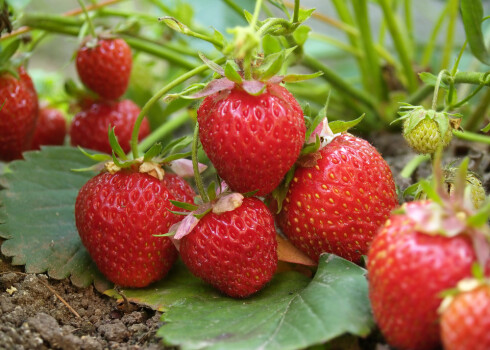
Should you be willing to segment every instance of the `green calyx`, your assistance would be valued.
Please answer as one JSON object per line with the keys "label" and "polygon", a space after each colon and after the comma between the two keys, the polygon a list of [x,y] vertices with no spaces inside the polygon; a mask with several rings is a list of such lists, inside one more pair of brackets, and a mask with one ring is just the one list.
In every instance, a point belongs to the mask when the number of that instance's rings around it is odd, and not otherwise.
{"label": "green calyx", "polygon": [[79,169],[72,169],[75,171],[100,171],[104,170],[113,173],[126,169],[138,169],[139,172],[148,173],[153,176],[163,180],[164,173],[162,166],[190,156],[192,152],[180,152],[191,144],[192,138],[188,136],[182,137],[172,141],[164,147],[161,143],[157,143],[147,150],[143,156],[136,159],[131,159],[125,154],[118,141],[113,128],[109,128],[108,133],[109,140],[112,150],[112,155],[106,154],[91,154],[79,147],[80,151],[85,155],[98,163],[90,167]]}
{"label": "green calyx", "polygon": [[431,154],[435,153],[438,147],[446,147],[452,139],[452,131],[459,128],[461,121],[461,115],[444,112],[438,112],[432,109],[427,110],[421,106],[414,106],[407,104],[403,104],[400,108],[399,114],[402,116],[393,122],[403,121],[403,136],[411,147],[417,152],[423,154]]}

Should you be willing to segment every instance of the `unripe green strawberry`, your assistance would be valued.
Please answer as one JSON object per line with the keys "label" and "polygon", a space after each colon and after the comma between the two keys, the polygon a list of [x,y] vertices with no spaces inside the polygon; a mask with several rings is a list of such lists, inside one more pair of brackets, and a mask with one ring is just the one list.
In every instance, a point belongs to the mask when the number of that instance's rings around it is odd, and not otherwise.
{"label": "unripe green strawberry", "polygon": [[452,138],[452,129],[458,128],[457,115],[453,115],[445,112],[437,112],[433,110],[427,110],[420,106],[402,106],[400,114],[402,117],[398,120],[403,120],[403,135],[408,144],[415,152],[423,154],[434,154],[439,147],[445,148],[450,142]]}
{"label": "unripe green strawberry", "polygon": [[[473,209],[478,210],[483,204],[486,198],[486,194],[482,182],[477,174],[473,172],[468,171],[466,175],[466,185],[469,189],[469,200],[471,201],[471,205]],[[455,179],[458,168],[447,168],[443,170],[444,187],[449,195],[449,196],[453,196],[455,191]],[[416,199],[427,199],[427,195],[420,186],[419,186],[414,195]]]}
{"label": "unripe green strawberry", "polygon": [[462,280],[457,286],[467,285],[468,290],[463,290],[455,296],[450,296],[447,303],[443,303],[441,319],[441,336],[443,345],[445,350],[486,350],[490,349],[490,284],[486,283],[480,283],[476,279]]}

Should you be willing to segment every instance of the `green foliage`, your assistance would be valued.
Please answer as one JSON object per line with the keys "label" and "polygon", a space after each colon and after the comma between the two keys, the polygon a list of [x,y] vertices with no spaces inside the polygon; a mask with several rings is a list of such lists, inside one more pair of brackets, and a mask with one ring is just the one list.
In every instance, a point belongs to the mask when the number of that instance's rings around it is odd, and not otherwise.
{"label": "green foliage", "polygon": [[6,239],[1,248],[3,254],[12,258],[13,265],[24,265],[27,273],[47,273],[51,278],[60,279],[69,277],[76,286],[85,287],[93,283],[101,290],[108,287],[108,283],[97,269],[81,242],[74,221],[74,210],[75,200],[79,190],[94,174],[93,172],[72,172],[71,169],[91,166],[94,163],[77,149],[69,147],[47,147],[40,151],[28,152],[24,154],[25,160],[15,161],[9,164],[9,171],[0,176],[0,185],[5,188],[0,191],[0,237]]}
{"label": "green foliage", "polygon": [[[261,291],[250,298],[239,300],[226,297],[189,273],[181,263],[177,264],[167,278],[145,289],[121,291],[131,301],[163,311],[164,326],[157,332],[167,345],[179,346],[183,349],[241,349],[245,348],[280,349],[296,349],[326,342],[346,333],[362,336],[368,335],[374,326],[367,294],[367,282],[364,269],[352,263],[333,255],[322,255],[318,270],[313,280],[297,272],[284,272],[277,274],[271,282]],[[117,297],[117,293],[111,289],[106,294]]]}
{"label": "green foliage", "polygon": [[461,2],[461,14],[468,42],[475,57],[485,64],[490,65],[490,53],[486,46],[484,37],[482,32],[483,10],[482,2],[479,0],[465,0]]}

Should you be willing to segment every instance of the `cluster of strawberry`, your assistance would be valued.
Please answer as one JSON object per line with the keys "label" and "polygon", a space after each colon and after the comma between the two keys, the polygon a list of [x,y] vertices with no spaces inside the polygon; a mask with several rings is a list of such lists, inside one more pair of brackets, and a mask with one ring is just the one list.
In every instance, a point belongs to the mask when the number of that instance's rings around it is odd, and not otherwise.
{"label": "cluster of strawberry", "polygon": [[[112,149],[107,136],[108,128],[114,128],[115,133],[122,148],[127,153],[130,149],[130,142],[133,126],[140,112],[140,108],[129,99],[119,100],[128,88],[132,66],[132,52],[127,43],[122,38],[100,37],[96,39],[89,37],[81,46],[77,53],[76,60],[76,68],[81,81],[89,89],[97,94],[96,98],[84,96],[79,103],[81,111],[74,116],[70,128],[70,141],[73,146],[79,146],[111,154]],[[146,117],[142,123],[139,132],[140,141],[150,133],[150,126]]]}
{"label": "cluster of strawberry", "polygon": [[[326,120],[308,132],[302,109],[291,93],[277,82],[254,82],[262,88],[252,94],[248,91],[250,82],[234,83],[222,79],[218,89],[210,88],[197,113],[198,135],[204,150],[227,188],[205,190],[195,203],[180,199],[163,183],[168,175],[154,162],[142,161],[129,168],[105,172],[92,179],[81,190],[76,203],[77,226],[83,242],[101,271],[112,281],[123,286],[140,287],[161,278],[175,259],[175,251],[171,248],[173,242],[190,271],[229,296],[246,297],[258,291],[268,283],[276,271],[278,260],[275,223],[300,250],[317,262],[321,253],[330,252],[359,263],[375,234],[397,204],[395,186],[390,169],[374,147],[365,141],[346,133],[329,135]],[[284,190],[284,198],[277,203],[271,194],[290,176],[289,187]],[[321,141],[314,153],[301,151]],[[187,216],[182,219],[176,207],[188,209]],[[263,203],[264,198],[271,202],[271,209]]]}
{"label": "cluster of strawberry", "polygon": [[38,96],[33,83],[30,77],[22,66],[15,71],[7,69],[0,76],[0,99],[2,106],[0,110],[0,160],[9,161],[22,158],[22,152],[34,149],[39,149],[41,145],[60,145],[64,143],[66,132],[66,120],[62,113],[56,109],[44,107],[39,107]]}

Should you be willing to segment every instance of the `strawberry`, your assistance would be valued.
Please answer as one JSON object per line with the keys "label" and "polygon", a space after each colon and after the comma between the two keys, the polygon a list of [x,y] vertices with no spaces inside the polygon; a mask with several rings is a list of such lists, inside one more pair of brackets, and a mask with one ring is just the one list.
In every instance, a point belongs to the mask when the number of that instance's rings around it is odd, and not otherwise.
{"label": "strawberry", "polygon": [[[180,196],[180,200],[186,199],[180,193],[190,190],[172,175],[162,180],[146,173],[141,173],[132,167],[114,172],[103,172],[88,181],[80,190],[76,200],[75,209],[76,225],[83,244],[102,273],[111,281],[121,286],[130,287],[143,287],[165,276],[177,257],[177,251],[168,237],[156,237],[153,235],[166,233],[171,225],[182,219],[169,211],[176,208],[168,201]],[[173,191],[166,187],[166,183],[172,183]]]}
{"label": "strawberry", "polygon": [[206,97],[197,112],[201,142],[206,153],[222,179],[229,185],[232,190],[243,193],[258,190],[256,195],[261,196],[270,192],[279,184],[286,173],[295,162],[304,142],[306,129],[301,108],[292,95],[282,86],[270,82],[264,85],[264,91],[258,95],[252,95],[247,92],[239,85],[234,86]]}
{"label": "strawberry", "polygon": [[162,181],[164,185],[176,200],[180,202],[193,203],[194,199],[195,193],[191,186],[181,177],[175,174],[170,173],[166,172]]}
{"label": "strawberry", "polygon": [[40,149],[40,145],[63,145],[67,131],[66,120],[61,111],[51,108],[40,108],[38,118],[33,138],[30,149]]}
{"label": "strawberry", "polygon": [[22,151],[28,149],[32,139],[38,115],[38,97],[30,77],[22,67],[18,67],[18,72],[19,78],[17,79],[9,73],[5,72],[0,75],[0,102],[3,106],[0,111],[0,160],[8,161],[16,159],[22,158]]}
{"label": "strawberry", "polygon": [[437,112],[433,110],[427,110],[420,106],[403,105],[399,113],[402,117],[397,120],[403,120],[403,136],[411,148],[418,153],[425,154],[434,154],[439,147],[444,148],[449,144],[452,138],[452,131],[459,128],[460,120],[460,115],[456,114],[451,114],[444,112]]}
{"label": "strawberry", "polygon": [[87,41],[78,49],[76,60],[76,66],[78,74],[82,82],[90,89],[98,94],[101,98],[115,100],[122,96],[127,89],[130,77],[132,65],[132,57],[131,50],[127,43],[122,39],[118,38],[112,39],[99,39],[95,45],[90,45],[91,41]]}
{"label": "strawberry", "polygon": [[440,322],[442,342],[445,350],[490,350],[490,286],[489,282],[481,283],[475,279],[461,281],[458,286],[465,284],[469,286],[455,296],[449,297],[448,302],[443,304],[441,320]]}
{"label": "strawberry", "polygon": [[[244,298],[260,290],[272,278],[277,266],[277,244],[273,216],[263,202],[255,198],[245,198],[236,192],[219,198],[214,204],[210,202],[204,204],[205,212],[213,209],[198,220],[192,213],[176,226],[188,228],[183,238],[176,229],[175,239],[179,239],[180,253],[183,261],[191,272],[227,295],[236,298]],[[188,226],[188,219],[194,224]],[[227,205],[227,209],[222,208]]]}
{"label": "strawberry", "polygon": [[309,155],[310,161],[296,168],[281,210],[276,216],[278,225],[291,242],[314,260],[318,261],[320,254],[325,252],[334,253],[346,259],[359,263],[362,255],[367,253],[369,245],[379,228],[388,217],[391,210],[398,205],[394,182],[390,168],[374,147],[364,140],[345,133],[337,136],[317,152]]}
{"label": "strawberry", "polygon": [[[458,281],[472,275],[472,265],[479,260],[485,261],[487,253],[486,242],[481,231],[469,226],[465,221],[470,213],[458,207],[443,206],[432,201],[415,201],[403,205],[403,212],[393,214],[374,239],[368,252],[368,267],[369,294],[375,319],[387,342],[398,349],[413,349],[422,350],[439,348],[440,340],[437,310],[442,300],[439,293],[456,285]],[[474,248],[483,249],[482,253]],[[490,269],[490,262],[486,268]]]}
{"label": "strawberry", "polygon": [[[87,108],[76,114],[72,121],[70,129],[71,144],[74,146],[79,146],[111,154],[112,150],[107,135],[108,129],[114,127],[115,133],[122,148],[127,153],[130,149],[130,141],[134,124],[140,112],[140,108],[136,104],[129,100],[125,100],[118,102],[101,101],[90,104]],[[150,133],[149,121],[145,118],[142,123],[139,132],[139,137],[140,141]]]}

